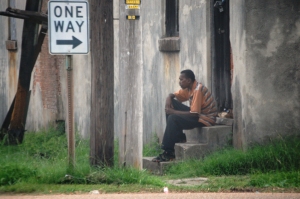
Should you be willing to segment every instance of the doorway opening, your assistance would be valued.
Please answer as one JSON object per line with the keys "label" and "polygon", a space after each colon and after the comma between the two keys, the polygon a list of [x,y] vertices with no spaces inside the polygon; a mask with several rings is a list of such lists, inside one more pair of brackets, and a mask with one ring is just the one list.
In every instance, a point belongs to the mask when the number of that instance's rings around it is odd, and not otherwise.
{"label": "doorway opening", "polygon": [[229,38],[230,34],[229,19],[229,0],[214,0],[212,8],[213,16],[213,38],[212,52],[213,56],[212,77],[212,86],[213,94],[216,100],[219,112],[224,111],[232,110],[233,107],[231,89],[233,68],[230,42]]}

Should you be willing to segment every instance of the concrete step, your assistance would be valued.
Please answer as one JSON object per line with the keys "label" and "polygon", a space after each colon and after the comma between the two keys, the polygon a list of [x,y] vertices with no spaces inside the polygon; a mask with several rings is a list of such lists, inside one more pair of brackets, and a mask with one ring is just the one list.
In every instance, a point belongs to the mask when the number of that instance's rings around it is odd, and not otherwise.
{"label": "concrete step", "polygon": [[176,164],[176,161],[164,162],[159,163],[155,162],[152,162],[152,159],[155,157],[143,157],[143,169],[145,169],[153,174],[158,175],[162,175],[164,174],[164,170],[169,166],[173,164]]}
{"label": "concrete step", "polygon": [[210,153],[226,146],[231,145],[232,135],[232,127],[224,125],[218,125],[210,127],[197,128],[185,132],[187,139],[187,143],[175,143],[175,152],[176,160],[179,161],[190,159],[192,158],[199,159],[203,158],[206,155]]}
{"label": "concrete step", "polygon": [[202,159],[206,155],[218,149],[228,145],[228,141],[232,139],[232,127],[225,125],[218,125],[210,127],[196,128],[192,130],[186,131],[185,132],[187,139],[187,143],[175,143],[175,151],[176,161],[166,162],[156,163],[158,162],[152,162],[153,157],[143,157],[143,168],[149,171],[154,174],[159,175],[163,175],[166,168],[171,165],[181,161],[193,158],[198,159]]}
{"label": "concrete step", "polygon": [[175,146],[175,156],[177,161],[181,161],[191,159],[202,159],[209,151],[207,144],[202,144],[184,143],[176,143]]}
{"label": "concrete step", "polygon": [[187,142],[188,143],[198,143],[205,144],[209,143],[214,144],[221,144],[229,138],[232,138],[232,126],[222,125],[216,125],[216,126],[197,128],[195,128],[191,130],[185,130],[184,132],[186,136]]}

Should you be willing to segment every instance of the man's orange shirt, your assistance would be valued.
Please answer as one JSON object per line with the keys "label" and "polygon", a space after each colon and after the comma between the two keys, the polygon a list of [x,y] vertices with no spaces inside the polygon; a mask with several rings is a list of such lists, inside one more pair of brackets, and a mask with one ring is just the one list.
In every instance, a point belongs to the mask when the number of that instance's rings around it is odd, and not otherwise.
{"label": "man's orange shirt", "polygon": [[174,93],[178,101],[183,102],[189,100],[190,104],[190,112],[193,113],[197,113],[199,116],[199,120],[197,120],[207,126],[211,126],[215,124],[217,114],[217,110],[216,103],[212,95],[205,86],[200,83],[196,82],[195,80],[193,85],[192,90],[186,89],[181,89],[178,91]]}

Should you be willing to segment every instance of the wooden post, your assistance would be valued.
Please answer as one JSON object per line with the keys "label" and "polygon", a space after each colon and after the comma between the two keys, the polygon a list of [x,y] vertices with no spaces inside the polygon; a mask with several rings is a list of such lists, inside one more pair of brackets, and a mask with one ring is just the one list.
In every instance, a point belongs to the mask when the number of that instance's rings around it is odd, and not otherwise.
{"label": "wooden post", "polygon": [[119,142],[120,143],[119,152],[119,165],[130,166],[140,169],[142,168],[142,145],[143,123],[143,109],[142,98],[143,86],[142,73],[143,69],[142,60],[142,20],[140,17],[140,9],[125,9],[125,1],[120,1],[120,29],[119,33],[120,51],[120,70],[119,74],[121,101],[120,100],[121,127],[122,130]]}
{"label": "wooden post", "polygon": [[113,61],[114,57],[113,48],[114,48],[113,41],[113,0],[90,0],[90,8],[91,16],[90,20],[92,29],[91,34],[91,80],[91,119],[90,123],[91,127],[90,144],[91,149],[90,154],[90,161],[91,165],[109,166],[113,166],[114,140],[114,122],[113,124],[114,116],[114,65]]}
{"label": "wooden post", "polygon": [[[20,65],[18,85],[11,119],[10,123],[9,136],[9,140],[10,144],[22,143],[25,129],[25,125],[28,105],[29,95],[29,90],[31,75],[35,62],[35,49],[36,47],[35,42],[38,36],[38,24],[32,21],[28,20],[24,20],[23,32],[22,39],[22,51]],[[32,0],[27,0],[26,7],[26,11],[38,11],[39,9],[40,1]]]}

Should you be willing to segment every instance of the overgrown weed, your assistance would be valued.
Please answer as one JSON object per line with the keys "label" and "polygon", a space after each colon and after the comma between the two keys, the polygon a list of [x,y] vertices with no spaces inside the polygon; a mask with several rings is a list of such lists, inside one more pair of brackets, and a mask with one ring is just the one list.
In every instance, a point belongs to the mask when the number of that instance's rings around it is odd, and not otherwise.
{"label": "overgrown weed", "polygon": [[149,143],[145,144],[143,147],[143,156],[146,157],[156,156],[162,152],[161,146],[159,142],[159,139],[156,133],[153,133],[153,134]]}

